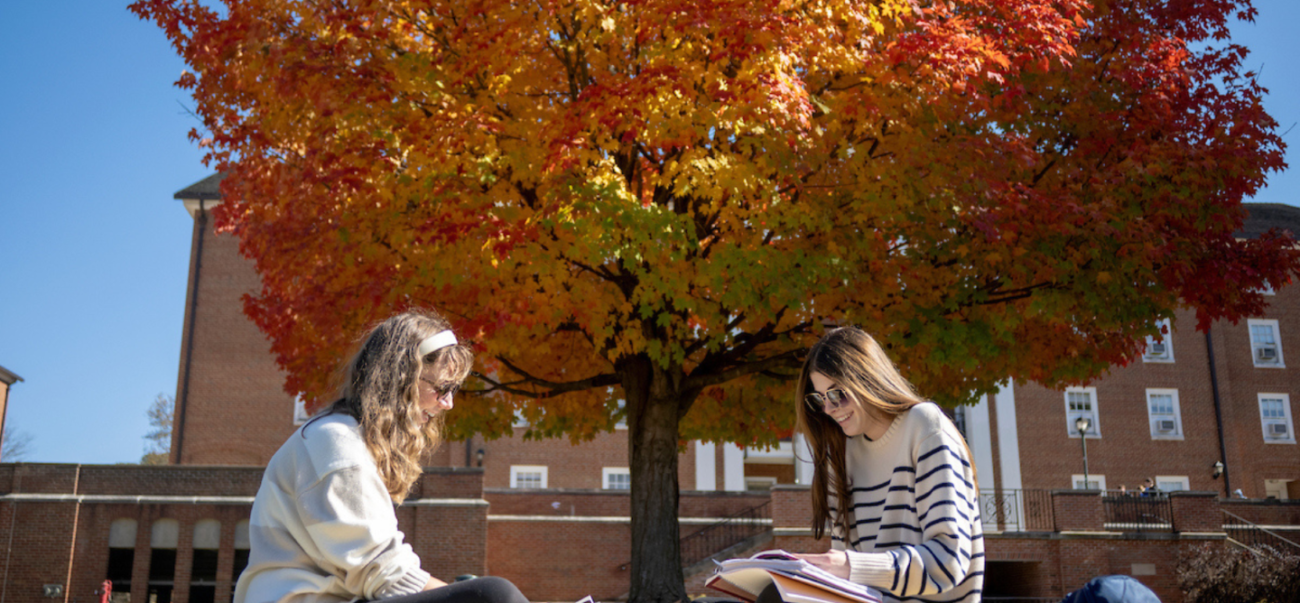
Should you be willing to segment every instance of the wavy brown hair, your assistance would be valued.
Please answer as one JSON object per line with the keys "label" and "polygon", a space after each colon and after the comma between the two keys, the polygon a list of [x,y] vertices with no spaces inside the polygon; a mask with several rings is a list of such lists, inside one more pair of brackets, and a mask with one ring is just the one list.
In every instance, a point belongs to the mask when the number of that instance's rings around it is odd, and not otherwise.
{"label": "wavy brown hair", "polygon": [[821,373],[852,395],[850,402],[864,412],[896,416],[925,401],[899,372],[874,338],[855,326],[831,330],[809,350],[796,389],[796,429],[805,436],[811,449],[814,474],[811,486],[814,538],[821,538],[831,521],[830,499],[833,495],[837,512],[835,524],[847,542],[849,531],[848,509],[852,509],[850,494],[852,485],[847,477],[845,462],[846,437],[842,428],[824,411],[810,407],[804,397],[814,390],[809,377],[814,372]]}
{"label": "wavy brown hair", "polygon": [[441,388],[459,385],[471,371],[473,358],[470,348],[462,344],[441,348],[421,358],[418,354],[418,346],[424,339],[450,328],[449,321],[429,310],[411,310],[392,317],[371,328],[361,341],[358,349],[347,366],[339,398],[323,414],[346,414],[358,421],[363,439],[393,500],[400,504],[422,472],[420,457],[439,446],[443,426],[442,413],[426,422],[419,407],[419,385],[423,374]]}

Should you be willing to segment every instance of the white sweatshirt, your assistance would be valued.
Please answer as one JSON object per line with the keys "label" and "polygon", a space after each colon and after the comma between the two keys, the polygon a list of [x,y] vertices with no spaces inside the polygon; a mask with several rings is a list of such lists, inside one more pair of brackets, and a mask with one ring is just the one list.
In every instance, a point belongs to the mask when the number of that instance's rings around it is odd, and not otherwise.
{"label": "white sweatshirt", "polygon": [[270,460],[252,509],[249,526],[250,562],[239,578],[233,603],[337,603],[345,601],[372,600],[419,592],[431,576],[420,568],[420,561],[398,528],[393,502],[362,439],[357,422],[349,416],[333,414],[309,422],[293,434]]}
{"label": "white sweatshirt", "polygon": [[852,516],[847,540],[836,527],[832,536],[833,549],[847,550],[851,581],[881,589],[887,601],[896,600],[975,603],[980,600],[984,573],[984,546],[974,474],[962,436],[934,403],[921,403],[896,418],[883,436],[873,442],[861,436],[846,439],[846,470],[851,479]]}

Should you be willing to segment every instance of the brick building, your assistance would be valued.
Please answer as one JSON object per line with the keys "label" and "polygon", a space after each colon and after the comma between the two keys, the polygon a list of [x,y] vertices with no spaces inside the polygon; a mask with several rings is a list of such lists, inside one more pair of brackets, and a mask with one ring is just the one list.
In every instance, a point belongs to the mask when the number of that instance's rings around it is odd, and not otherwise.
{"label": "brick building", "polygon": [[[1287,348],[1300,359],[1299,286],[1275,291],[1267,313],[1236,325],[1214,324],[1208,337],[1190,328],[1192,317],[1179,312],[1167,338],[1148,347],[1148,359],[1115,369],[1086,388],[1054,391],[1031,385],[1007,384],[997,395],[957,412],[979,470],[988,558],[985,596],[1056,599],[1098,574],[1134,574],[1168,602],[1181,601],[1173,573],[1180,553],[1200,545],[1222,546],[1230,531],[1242,541],[1252,525],[1261,524],[1293,539],[1300,517],[1295,478],[1300,472],[1290,397],[1294,378],[1284,365]],[[0,538],[11,542],[0,570],[0,602],[89,602],[105,578],[113,580],[117,600],[193,603],[229,601],[233,580],[247,558],[247,516],[263,466],[302,417],[272,360],[267,340],[242,314],[239,297],[259,286],[256,274],[231,237],[214,233],[209,212],[220,199],[215,175],[175,194],[195,218],[170,467],[0,464]],[[430,461],[431,467],[398,513],[400,524],[430,571],[446,580],[465,573],[501,575],[512,580],[533,600],[617,599],[627,592],[630,530],[626,432],[618,430],[576,447],[563,440],[526,441],[517,437],[446,443]],[[829,544],[811,539],[807,465],[796,463],[795,441],[769,452],[691,442],[679,459],[680,517],[689,593],[702,593],[711,555],[740,555],[762,547],[821,552]],[[1253,205],[1248,230],[1274,224],[1300,233],[1300,209]],[[1082,487],[1134,487],[1149,475],[1171,494],[1146,498],[1105,496]],[[1079,436],[1070,427],[1078,416],[1089,417],[1087,484]],[[1215,462],[1223,462],[1223,475],[1211,478]],[[1239,488],[1247,499],[1224,497]]]}
{"label": "brick building", "polygon": [[[1290,286],[1264,292],[1270,304],[1264,314],[1235,323],[1216,321],[1206,334],[1196,331],[1193,311],[1178,311],[1172,323],[1165,320],[1163,341],[1150,340],[1142,360],[1114,368],[1088,386],[1053,391],[1033,384],[1010,383],[978,406],[962,409],[967,426],[966,432],[980,472],[982,489],[1032,490],[1083,487],[1083,444],[1074,422],[1082,416],[1091,424],[1085,435],[1089,485],[1095,489],[1135,489],[1149,476],[1163,490],[1216,491],[1226,498],[1239,490],[1246,499],[1300,499],[1300,448],[1296,441],[1292,392],[1300,396],[1300,371],[1286,367],[1286,350],[1300,358],[1300,287]],[[1300,207],[1252,203],[1244,237],[1275,227],[1300,233]]]}

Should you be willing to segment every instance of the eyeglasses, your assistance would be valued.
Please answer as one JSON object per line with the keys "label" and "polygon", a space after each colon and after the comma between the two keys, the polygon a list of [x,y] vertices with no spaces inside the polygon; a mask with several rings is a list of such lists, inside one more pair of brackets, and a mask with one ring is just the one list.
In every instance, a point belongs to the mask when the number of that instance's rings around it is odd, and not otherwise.
{"label": "eyeglasses", "polygon": [[453,397],[459,389],[459,384],[441,385],[427,379],[421,378],[422,382],[430,386],[438,395],[439,399],[449,399]]}
{"label": "eyeglasses", "polygon": [[812,409],[824,411],[837,409],[847,404],[851,397],[849,393],[841,389],[831,389],[823,393],[812,392],[805,396],[805,401]]}

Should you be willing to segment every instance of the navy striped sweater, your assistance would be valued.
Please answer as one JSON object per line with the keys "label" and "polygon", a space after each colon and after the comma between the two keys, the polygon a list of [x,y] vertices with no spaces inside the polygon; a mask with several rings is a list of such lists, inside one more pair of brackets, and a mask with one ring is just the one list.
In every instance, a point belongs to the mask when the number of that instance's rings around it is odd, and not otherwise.
{"label": "navy striped sweater", "polygon": [[928,402],[916,406],[896,418],[885,434],[873,442],[859,435],[846,441],[846,468],[852,487],[851,528],[847,536],[833,529],[833,549],[847,550],[851,580],[882,590],[886,601],[921,601],[977,603],[981,597],[985,558],[974,472],[960,433],[936,405]]}

